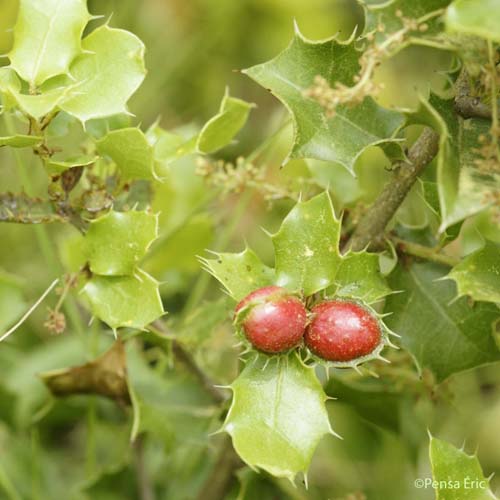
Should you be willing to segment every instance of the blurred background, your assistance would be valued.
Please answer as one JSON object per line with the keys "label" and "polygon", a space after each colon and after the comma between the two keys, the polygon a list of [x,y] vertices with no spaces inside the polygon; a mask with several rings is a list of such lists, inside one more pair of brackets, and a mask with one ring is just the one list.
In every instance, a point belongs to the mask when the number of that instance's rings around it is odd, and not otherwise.
{"label": "blurred background", "polygon": [[[294,19],[305,36],[316,40],[336,34],[343,39],[363,26],[363,8],[353,0],[89,0],[90,13],[111,18],[110,25],[132,31],[145,42],[148,73],[145,82],[130,102],[130,108],[144,129],[158,119],[165,129],[182,131],[195,129],[216,113],[227,85],[232,95],[258,104],[237,143],[223,150],[220,158],[234,162],[239,155],[246,156],[280,128],[287,116],[278,100],[238,71],[272,58],[287,46],[293,34]],[[497,369],[491,367],[453,377],[436,395],[430,387],[408,388],[405,383],[386,381],[383,389],[341,384],[330,391],[344,396],[330,405],[333,428],[348,440],[324,439],[315,457],[309,479],[309,492],[246,470],[239,475],[243,490],[235,483],[228,498],[243,499],[297,498],[359,500],[433,499],[433,492],[413,489],[413,478],[429,476],[426,428],[459,446],[465,438],[469,452],[477,446],[486,475],[500,470],[500,402]],[[103,500],[137,498],[137,468],[128,446],[130,418],[111,402],[89,397],[75,397],[47,405],[47,392],[36,375],[40,371],[64,367],[86,359],[71,332],[55,338],[43,328],[46,312],[42,306],[0,351],[0,498],[16,498],[8,484],[13,483],[23,498],[46,500],[67,498]],[[154,192],[153,208],[161,211],[161,236],[142,266],[163,283],[162,298],[175,323],[176,314],[192,303],[193,313],[180,327],[204,368],[222,384],[233,381],[237,368],[227,304],[214,280],[201,270],[196,257],[207,250],[240,251],[247,240],[267,264],[272,264],[272,247],[261,226],[273,232],[294,202],[289,199],[277,200],[272,206],[256,192],[237,226],[228,230],[241,193],[221,196],[196,175],[196,159],[188,158],[172,165],[167,181]],[[42,231],[39,227],[0,225],[0,332],[6,329],[60,272],[78,270],[80,236],[73,228],[54,225]],[[330,186],[337,210],[350,209],[357,203],[368,205],[376,196],[387,177],[388,162],[376,147],[363,154],[356,166],[356,180],[339,165],[294,160],[280,170],[291,143],[292,131],[288,126],[261,158],[270,180],[279,187],[312,178],[317,186]],[[215,459],[213,440],[205,435],[217,425],[213,420],[199,428],[178,418],[171,421],[179,430],[157,436],[146,444],[146,463],[161,498],[190,499],[206,478]],[[430,80],[435,91],[445,92],[452,55],[427,47],[408,47],[380,67],[375,77],[386,84],[379,98],[382,105],[416,109],[419,93],[427,94]],[[47,181],[36,160],[28,151],[13,154],[0,148],[0,190],[44,196]],[[0,54],[8,53],[17,10],[16,0],[0,0]],[[398,215],[409,231],[424,232],[432,217],[409,201]],[[173,387],[164,404],[198,398],[197,391],[187,384]],[[472,222],[465,252],[474,248],[474,224],[486,223],[480,216]],[[97,340],[96,352],[102,352],[111,340],[109,330]],[[178,432],[189,444],[182,447],[172,435]],[[29,175],[29,186],[19,172],[20,163]],[[194,308],[198,300],[205,299],[205,309]],[[91,22],[89,31],[103,20]]]}

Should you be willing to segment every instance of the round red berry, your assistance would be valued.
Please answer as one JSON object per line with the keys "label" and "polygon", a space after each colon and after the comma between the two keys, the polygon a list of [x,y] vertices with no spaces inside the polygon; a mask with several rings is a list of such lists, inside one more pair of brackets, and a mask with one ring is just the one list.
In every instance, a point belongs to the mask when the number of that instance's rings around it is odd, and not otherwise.
{"label": "round red berry", "polygon": [[305,335],[305,344],[316,356],[330,361],[347,362],[367,355],[373,352],[380,343],[382,335],[380,325],[374,314],[355,302],[339,300],[327,300],[316,305],[312,310],[312,318]]}
{"label": "round red berry", "polygon": [[304,334],[307,320],[306,310],[301,300],[283,288],[276,286],[269,286],[257,290],[251,293],[236,306],[235,313],[238,318],[241,311],[241,325],[246,338],[257,350],[272,354],[282,353],[296,347],[301,341]]}

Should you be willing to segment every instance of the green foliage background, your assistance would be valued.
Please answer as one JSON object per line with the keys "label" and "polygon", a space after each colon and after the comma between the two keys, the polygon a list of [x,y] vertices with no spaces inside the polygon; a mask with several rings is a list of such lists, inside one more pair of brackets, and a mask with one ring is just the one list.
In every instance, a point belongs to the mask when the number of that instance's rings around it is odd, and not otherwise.
{"label": "green foliage background", "polygon": [[[156,368],[152,372],[131,345],[126,352],[131,383],[142,417],[139,423],[133,421],[131,411],[98,396],[76,396],[52,401],[38,373],[81,363],[105,351],[111,345],[111,333],[102,334],[98,321],[89,326],[80,323],[80,335],[51,336],[43,326],[47,312],[42,306],[15,334],[15,341],[0,346],[0,499],[139,499],[141,467],[145,468],[159,499],[194,499],[215,464],[220,436],[207,436],[220,426],[220,411],[182,367],[172,368],[170,356],[157,355],[164,339],[153,337],[146,341]],[[460,446],[465,438],[467,451],[476,449],[486,476],[500,473],[500,392],[498,363],[455,375],[437,388],[426,369],[447,350],[448,335],[444,326],[442,347],[431,346],[430,358],[418,359],[424,369],[422,382],[402,352],[394,359],[402,371],[364,384],[353,375],[325,382],[326,393],[339,399],[327,403],[333,427],[345,440],[328,436],[321,441],[308,475],[309,489],[245,468],[231,484],[226,499],[315,499],[424,500],[434,498],[433,489],[415,490],[414,478],[431,476],[427,432]],[[163,127],[190,133],[215,114],[228,84],[231,94],[257,104],[237,142],[222,150],[221,157],[232,160],[239,155],[248,155],[283,123],[286,113],[275,98],[238,71],[270,59],[283,49],[292,37],[294,18],[307,38],[320,39],[338,32],[343,40],[363,25],[362,9],[352,0],[89,0],[89,12],[111,18],[110,25],[132,31],[146,44],[146,81],[130,101],[130,108],[145,129],[158,120]],[[273,243],[259,227],[275,232],[295,201],[278,200],[271,211],[263,197],[240,194],[221,198],[216,190],[208,195],[202,179],[195,175],[195,161],[191,157],[173,164],[167,180],[160,188],[152,207],[160,212],[160,237],[141,266],[161,282],[162,300],[177,330],[206,371],[221,384],[231,384],[239,370],[229,312],[231,304],[207,273],[201,274],[198,258],[208,248],[223,252],[240,252],[245,239],[267,265],[273,265]],[[44,234],[37,225],[0,225],[0,332],[6,329],[63,270],[77,271],[82,261],[80,237],[73,228],[55,223]],[[371,148],[357,161],[358,184],[339,166],[293,159],[284,170],[279,168],[288,153],[293,134],[289,125],[265,154],[270,180],[277,185],[301,186],[301,179],[312,177],[325,188],[333,183],[333,203],[337,209],[350,206],[360,197],[366,205],[375,198],[387,177],[387,161],[379,151]],[[406,48],[377,70],[376,79],[386,84],[378,100],[385,106],[418,108],[420,93],[443,88],[451,56],[434,48],[413,46]],[[3,191],[19,192],[26,184],[17,165],[23,161],[31,181],[30,195],[41,195],[46,189],[46,178],[31,152],[0,149],[0,183]],[[426,242],[427,215],[415,210],[410,200],[398,214],[412,241]],[[500,242],[500,233],[481,215],[468,222],[458,244],[465,255],[480,246],[475,228],[484,225],[492,241]],[[7,53],[12,42],[9,31],[15,20],[17,6],[15,0],[0,0],[0,53]],[[421,264],[414,275],[430,282],[445,273],[439,267]],[[396,316],[389,325],[409,331],[417,329],[416,320]],[[454,289],[435,289],[436,301],[454,299]],[[130,433],[147,431],[148,439],[131,448]],[[393,289],[410,278],[396,274],[391,277]],[[453,311],[461,320],[466,298]],[[492,491],[500,491],[500,478],[492,480]],[[416,309],[415,315],[430,313]],[[71,133],[65,146],[71,147]]]}

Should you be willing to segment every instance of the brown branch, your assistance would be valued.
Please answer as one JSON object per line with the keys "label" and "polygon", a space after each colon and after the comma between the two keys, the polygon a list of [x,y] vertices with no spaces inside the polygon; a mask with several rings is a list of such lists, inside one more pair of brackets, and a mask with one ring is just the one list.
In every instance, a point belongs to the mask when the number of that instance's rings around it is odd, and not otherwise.
{"label": "brown branch", "polygon": [[201,488],[196,500],[218,500],[224,498],[231,484],[231,481],[236,470],[243,466],[244,464],[233,449],[229,436],[225,436],[219,451],[219,457],[213,468],[213,472],[207,479]]}
{"label": "brown branch", "polygon": [[384,187],[380,195],[362,218],[345,247],[357,251],[362,250],[370,245],[378,246],[382,243],[385,229],[388,224],[423,170],[432,160],[438,152],[439,144],[439,135],[430,128],[426,127],[408,153],[408,161],[399,163],[394,170],[394,176]]}
{"label": "brown branch", "polygon": [[466,70],[464,69],[455,83],[456,94],[455,99],[455,110],[462,118],[474,118],[472,117],[480,118],[491,119],[492,115],[492,111],[490,106],[482,102],[479,97],[471,95],[471,92],[469,76]]}

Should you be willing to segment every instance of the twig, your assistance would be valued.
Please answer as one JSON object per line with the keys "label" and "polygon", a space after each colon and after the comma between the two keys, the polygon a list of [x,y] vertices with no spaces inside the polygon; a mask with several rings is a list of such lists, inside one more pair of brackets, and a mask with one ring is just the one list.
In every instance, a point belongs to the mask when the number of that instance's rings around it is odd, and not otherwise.
{"label": "twig", "polygon": [[492,111],[491,107],[481,101],[479,97],[470,95],[471,93],[469,78],[468,72],[464,69],[460,74],[455,84],[456,93],[455,102],[455,110],[462,118],[474,118],[472,117],[490,119],[492,118]]}
{"label": "twig", "polygon": [[394,168],[394,176],[384,187],[378,198],[361,219],[349,241],[347,242],[346,247],[356,251],[362,250],[371,244],[376,245],[381,243],[386,226],[390,221],[423,170],[432,160],[438,152],[439,142],[439,135],[430,128],[426,127],[408,153],[408,162],[401,162]]}
{"label": "twig", "polygon": [[200,490],[197,500],[218,500],[225,498],[225,494],[229,487],[235,471],[243,465],[243,463],[234,450],[231,443],[229,436],[225,436],[219,451],[219,457],[213,468],[213,473],[207,479]]}
{"label": "twig", "polygon": [[393,236],[392,240],[403,253],[452,267],[456,266],[460,263],[460,259],[442,253],[437,249],[432,248],[422,245],[400,239]]}
{"label": "twig", "polygon": [[180,342],[173,338],[165,325],[158,320],[151,324],[149,328],[156,331],[167,338],[171,339],[172,351],[176,359],[182,363],[198,380],[204,388],[211,396],[214,401],[219,404],[226,402],[227,398],[224,392],[216,386],[215,382],[206,374],[196,362],[192,355],[185,349]]}
{"label": "twig", "polygon": [[57,283],[58,283],[59,279],[55,279],[50,285],[44,292],[40,297],[28,310],[15,325],[6,332],[0,337],[0,343],[8,337],[21,326],[46,297],[50,293]]}
{"label": "twig", "polygon": [[139,435],[134,443],[134,463],[137,476],[139,500],[155,500],[155,496],[148,472],[144,462],[144,435]]}

